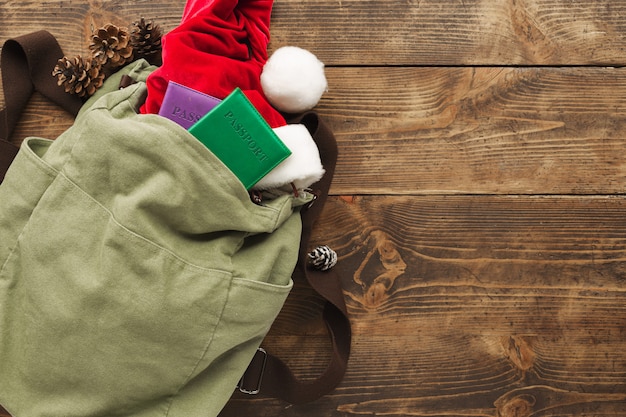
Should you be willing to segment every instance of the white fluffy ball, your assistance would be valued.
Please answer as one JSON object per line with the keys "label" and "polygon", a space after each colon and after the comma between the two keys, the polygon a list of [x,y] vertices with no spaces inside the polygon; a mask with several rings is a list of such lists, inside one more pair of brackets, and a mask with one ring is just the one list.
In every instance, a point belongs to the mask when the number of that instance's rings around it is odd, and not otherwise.
{"label": "white fluffy ball", "polygon": [[324,71],[324,64],[312,53],[304,49],[293,46],[285,46],[276,50],[265,64],[260,79],[263,90],[267,98],[274,107],[281,111],[291,113],[299,113],[313,108],[319,101],[322,95],[327,89],[327,82]]}

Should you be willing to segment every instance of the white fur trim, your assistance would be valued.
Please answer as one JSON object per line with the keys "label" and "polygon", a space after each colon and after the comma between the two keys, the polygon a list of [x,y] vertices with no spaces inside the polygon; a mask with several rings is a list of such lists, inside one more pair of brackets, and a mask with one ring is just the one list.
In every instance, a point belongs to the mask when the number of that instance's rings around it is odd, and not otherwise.
{"label": "white fur trim", "polygon": [[321,179],[325,171],[322,165],[318,148],[306,127],[301,124],[291,124],[272,129],[292,152],[292,154],[261,179],[253,188],[258,190],[277,188],[292,183],[299,189],[306,188]]}
{"label": "white fur trim", "polygon": [[263,69],[260,79],[263,91],[271,104],[280,111],[291,113],[300,113],[315,107],[323,94],[327,89],[327,82],[324,71],[324,64],[312,53],[304,49],[293,46],[287,46],[277,49],[267,61]]}

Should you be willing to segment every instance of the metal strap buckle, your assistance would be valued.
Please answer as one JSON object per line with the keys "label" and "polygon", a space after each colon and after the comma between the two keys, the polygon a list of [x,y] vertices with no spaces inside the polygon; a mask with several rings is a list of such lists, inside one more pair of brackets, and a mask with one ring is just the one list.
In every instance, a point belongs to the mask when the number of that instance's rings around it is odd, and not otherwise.
{"label": "metal strap buckle", "polygon": [[319,190],[313,190],[309,188],[308,188],[304,190],[311,194],[312,194],[312,199],[305,207],[305,209],[307,209],[311,208],[319,197],[321,193],[321,191]]}
{"label": "metal strap buckle", "polygon": [[[237,386],[240,392],[250,395],[256,395],[260,393],[261,384],[267,361],[267,353],[264,349],[259,347],[246,371],[241,378]],[[252,378],[257,380],[253,385],[253,388],[249,388],[248,380]]]}

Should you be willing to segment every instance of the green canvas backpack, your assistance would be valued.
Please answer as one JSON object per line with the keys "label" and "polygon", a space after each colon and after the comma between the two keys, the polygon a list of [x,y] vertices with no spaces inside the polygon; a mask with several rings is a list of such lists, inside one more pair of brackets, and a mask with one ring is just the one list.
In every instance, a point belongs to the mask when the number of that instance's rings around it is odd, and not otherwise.
{"label": "green canvas backpack", "polygon": [[[339,281],[333,272],[313,270],[306,264],[307,246],[314,220],[319,216],[332,176],[337,151],[333,136],[313,112],[297,119],[312,131],[328,174],[315,186],[320,193],[282,194],[254,203],[240,181],[209,151],[185,130],[158,116],[136,113],[146,94],[145,78],[155,67],[138,60],[108,79],[104,87],[81,107],[73,126],[53,141],[35,137],[25,139],[0,186],[0,404],[15,417],[60,416],[217,416],[238,385],[243,392],[266,393],[296,403],[310,401],[335,388],[346,370],[350,341],[350,329]],[[328,300],[325,315],[335,352],[327,371],[313,384],[299,382],[282,362],[259,347],[293,285],[292,279],[305,279]],[[120,79],[130,77],[135,84],[119,89]]]}

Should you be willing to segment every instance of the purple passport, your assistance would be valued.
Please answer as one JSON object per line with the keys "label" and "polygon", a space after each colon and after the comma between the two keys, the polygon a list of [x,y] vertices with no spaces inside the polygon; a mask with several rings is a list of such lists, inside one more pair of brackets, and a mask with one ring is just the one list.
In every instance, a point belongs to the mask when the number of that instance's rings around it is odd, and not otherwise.
{"label": "purple passport", "polygon": [[186,129],[188,129],[218,104],[221,100],[172,81],[169,81],[160,110],[158,114],[171,120],[177,123]]}

